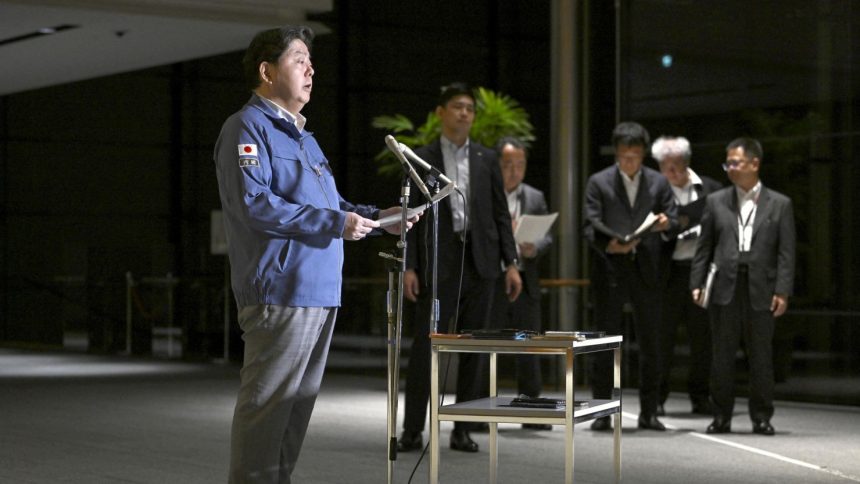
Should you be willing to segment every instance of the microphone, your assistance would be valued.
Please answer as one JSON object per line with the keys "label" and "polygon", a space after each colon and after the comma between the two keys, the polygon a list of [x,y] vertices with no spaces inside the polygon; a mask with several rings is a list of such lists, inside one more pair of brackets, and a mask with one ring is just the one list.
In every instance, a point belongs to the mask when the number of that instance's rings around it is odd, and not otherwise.
{"label": "microphone", "polygon": [[[451,184],[453,183],[446,175],[430,164],[421,158],[412,150],[407,146],[399,142],[399,147],[401,152],[410,158],[422,168],[446,184]],[[455,188],[456,190],[456,184],[454,184]]]}
{"label": "microphone", "polygon": [[429,200],[433,199],[429,189],[406,158],[401,150],[402,144],[398,143],[394,137],[390,135],[386,135],[385,142],[389,150],[392,151],[406,171],[408,175],[416,185],[421,193]]}

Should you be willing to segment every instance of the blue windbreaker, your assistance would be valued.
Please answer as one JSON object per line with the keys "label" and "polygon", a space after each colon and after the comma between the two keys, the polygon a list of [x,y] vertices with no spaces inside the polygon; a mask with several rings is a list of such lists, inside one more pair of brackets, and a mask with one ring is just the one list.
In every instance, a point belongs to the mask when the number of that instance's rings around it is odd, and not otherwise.
{"label": "blue windbreaker", "polygon": [[214,157],[227,237],[232,286],[238,307],[261,304],[268,304],[297,307],[335,307],[340,306],[343,257],[343,231],[347,212],[355,212],[364,217],[374,218],[379,211],[373,206],[349,204],[339,195],[329,164],[312,134],[306,131],[299,132],[295,125],[281,118],[255,94],[243,108],[225,121],[215,147]]}

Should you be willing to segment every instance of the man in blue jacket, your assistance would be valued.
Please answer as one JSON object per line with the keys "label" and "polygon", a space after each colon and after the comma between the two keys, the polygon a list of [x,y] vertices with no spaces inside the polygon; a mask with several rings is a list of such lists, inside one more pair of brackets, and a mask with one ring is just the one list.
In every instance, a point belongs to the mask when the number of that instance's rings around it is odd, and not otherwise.
{"label": "man in blue jacket", "polygon": [[[340,304],[344,240],[361,240],[380,225],[374,219],[398,212],[399,206],[380,211],[373,206],[352,204],[340,197],[328,162],[312,134],[304,129],[306,118],[299,113],[310,98],[314,72],[309,54],[314,33],[309,28],[288,26],[261,32],[254,37],[243,59],[244,73],[254,93],[246,105],[225,121],[215,148],[215,162],[227,236],[232,284],[245,346],[240,388],[234,413],[231,437],[230,483],[289,483],[303,441],[321,381],[337,311]],[[398,233],[399,224],[385,230]]]}

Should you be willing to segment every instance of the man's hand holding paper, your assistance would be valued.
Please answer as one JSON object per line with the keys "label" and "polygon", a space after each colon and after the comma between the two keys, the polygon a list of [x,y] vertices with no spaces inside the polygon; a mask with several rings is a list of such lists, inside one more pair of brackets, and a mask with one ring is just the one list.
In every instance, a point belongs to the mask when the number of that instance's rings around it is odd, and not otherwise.
{"label": "man's hand holding paper", "polygon": [[669,228],[670,222],[668,216],[664,213],[660,213],[657,215],[657,219],[651,227],[651,231],[665,231]]}
{"label": "man's hand holding paper", "polygon": [[535,244],[544,238],[558,216],[557,212],[545,215],[523,215],[514,221],[513,227],[515,227],[514,232],[515,241],[519,244],[528,243]]}

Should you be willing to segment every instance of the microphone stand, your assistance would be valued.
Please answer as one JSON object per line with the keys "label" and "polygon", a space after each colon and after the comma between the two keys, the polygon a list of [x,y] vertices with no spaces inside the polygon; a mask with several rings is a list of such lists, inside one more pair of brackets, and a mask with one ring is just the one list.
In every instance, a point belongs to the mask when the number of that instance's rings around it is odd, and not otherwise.
{"label": "microphone stand", "polygon": [[[378,254],[386,260],[389,273],[388,277],[387,308],[388,325],[387,340],[388,411],[387,415],[388,447],[388,460],[387,483],[392,484],[394,476],[394,462],[397,456],[396,426],[399,389],[399,361],[401,345],[401,335],[402,329],[404,276],[407,250],[406,233],[406,228],[410,191],[410,182],[408,172],[403,179],[401,194],[401,229],[400,236],[397,246],[399,253],[395,256],[382,251]],[[394,288],[394,273],[398,273],[397,287]]]}
{"label": "microphone stand", "polygon": [[[438,274],[438,201],[431,203],[431,215],[432,219],[431,234],[432,261],[431,284],[431,308],[429,318],[429,322],[430,334],[438,333],[438,325],[440,317],[440,307],[437,284]],[[433,175],[427,177],[427,184],[432,188],[434,196],[440,192],[440,183]]]}
{"label": "microphone stand", "polygon": [[[388,384],[387,427],[388,449],[387,484],[393,484],[394,474],[394,462],[397,457],[397,447],[396,430],[399,389],[399,375],[404,296],[404,275],[406,268],[407,247],[406,232],[410,192],[410,177],[414,176],[423,193],[428,196],[430,192],[407,162],[402,164],[405,173],[403,178],[401,194],[401,227],[400,236],[397,246],[399,253],[395,255],[380,251],[379,256],[385,258],[389,274],[386,306],[388,322],[387,343],[387,370]],[[437,283],[438,262],[438,203],[430,195],[432,224],[432,256],[431,311],[429,317],[430,334],[438,333],[438,324],[440,316]],[[429,174],[426,185],[432,185],[434,196],[440,192],[440,184],[436,177]],[[394,288],[394,273],[398,273],[397,289]]]}

